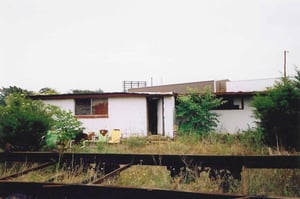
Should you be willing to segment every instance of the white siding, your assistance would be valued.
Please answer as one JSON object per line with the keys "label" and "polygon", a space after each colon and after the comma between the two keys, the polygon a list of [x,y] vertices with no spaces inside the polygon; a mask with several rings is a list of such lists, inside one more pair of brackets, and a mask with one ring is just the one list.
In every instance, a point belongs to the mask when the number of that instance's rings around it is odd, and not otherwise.
{"label": "white siding", "polygon": [[164,117],[165,115],[165,136],[167,136],[173,138],[174,119],[175,109],[175,100],[173,96],[171,97],[165,97],[164,100],[165,109],[164,107],[165,112]]}
{"label": "white siding", "polygon": [[126,98],[113,98],[109,99],[109,125],[110,129],[117,128],[121,129],[124,137],[128,137],[133,135],[142,136],[147,136],[147,102],[145,97],[137,98],[132,98],[128,97]]}
{"label": "white siding", "polygon": [[[174,97],[164,97],[164,101],[163,103],[161,98],[159,101],[158,106],[157,117],[158,115],[158,121],[157,134],[159,135],[163,135],[163,132],[165,136],[173,138],[173,133],[175,108],[175,101]],[[164,133],[163,130],[163,125],[164,127]],[[164,103],[164,107],[162,107],[163,105]],[[163,112],[164,110],[164,114]],[[163,120],[164,118],[164,122]]]}
{"label": "white siding", "polygon": [[281,80],[278,78],[270,78],[268,79],[261,79],[249,80],[231,81],[226,82],[226,88],[227,92],[246,92],[259,91],[263,91],[267,89],[269,87],[271,87],[275,85],[275,82]]}
{"label": "white siding", "polygon": [[79,119],[82,121],[85,128],[85,132],[99,132],[100,129],[105,129],[109,130],[116,129],[120,129],[122,133],[122,137],[137,136],[147,136],[147,127],[146,98],[133,98],[127,97],[129,98],[108,98],[108,118],[91,118]]}
{"label": "white siding", "polygon": [[[99,132],[100,129],[105,129],[109,130],[116,129],[121,129],[123,137],[138,136],[147,136],[148,128],[147,105],[147,101],[146,97],[116,97],[108,99],[108,118],[80,118],[79,120],[83,123],[83,127],[85,127],[84,133],[93,132]],[[165,97],[164,102],[164,112],[165,136],[173,137],[174,112],[175,108],[174,97]],[[64,110],[69,110],[75,113],[75,103],[74,99],[61,99],[57,100],[44,100],[44,103],[58,106],[59,107]],[[162,116],[163,118],[162,109],[162,104],[161,99],[158,105],[158,134],[162,134]]]}
{"label": "white siding", "polygon": [[157,113],[157,133],[158,135],[162,135],[163,133],[163,116],[162,109],[163,111],[162,106],[162,100],[161,98],[158,102]]}
{"label": "white siding", "polygon": [[84,132],[86,133],[93,132],[97,133],[100,131],[98,130],[104,129],[111,130],[110,126],[108,125],[109,121],[108,118],[82,118],[78,119],[83,123],[83,125],[85,128]]}
{"label": "white siding", "polygon": [[255,119],[253,116],[253,107],[250,106],[250,102],[251,98],[245,98],[244,103],[244,109],[236,110],[219,110],[213,111],[219,114],[220,116],[218,117],[219,121],[217,129],[218,132],[235,133],[251,128],[256,127]]}
{"label": "white siding", "polygon": [[75,112],[75,103],[74,99],[61,99],[57,100],[44,100],[42,101],[46,104],[54,105],[59,107],[63,110]]}

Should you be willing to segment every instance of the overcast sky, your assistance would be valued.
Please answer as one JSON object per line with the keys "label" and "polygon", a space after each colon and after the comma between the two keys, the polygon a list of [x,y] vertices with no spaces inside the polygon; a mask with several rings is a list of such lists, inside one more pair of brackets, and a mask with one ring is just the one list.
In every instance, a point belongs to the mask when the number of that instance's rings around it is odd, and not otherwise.
{"label": "overcast sky", "polygon": [[0,87],[16,86],[26,89],[36,91],[45,87],[53,88],[61,92],[67,92],[73,89],[101,89],[107,92],[116,91],[122,91],[122,80],[145,81],[150,85],[153,78],[153,85],[200,81],[226,79],[234,80],[255,79],[278,77],[283,74],[283,51],[288,49],[287,60],[287,75],[295,75],[295,66],[300,67],[300,0],[120,0],[0,0]]}

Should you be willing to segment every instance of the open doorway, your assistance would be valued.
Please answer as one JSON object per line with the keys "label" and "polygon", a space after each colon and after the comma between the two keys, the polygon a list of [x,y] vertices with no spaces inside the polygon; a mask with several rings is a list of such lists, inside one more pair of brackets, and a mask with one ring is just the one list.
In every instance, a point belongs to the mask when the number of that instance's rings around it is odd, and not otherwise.
{"label": "open doorway", "polygon": [[148,118],[148,129],[149,135],[157,135],[158,133],[158,127],[157,129],[158,123],[158,106],[159,98],[151,97],[150,96],[147,100]]}

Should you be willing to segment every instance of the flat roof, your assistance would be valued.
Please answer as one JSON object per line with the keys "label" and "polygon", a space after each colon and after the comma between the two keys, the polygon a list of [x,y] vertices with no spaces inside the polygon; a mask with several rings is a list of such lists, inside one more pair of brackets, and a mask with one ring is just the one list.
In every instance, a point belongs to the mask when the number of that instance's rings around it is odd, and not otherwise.
{"label": "flat roof", "polygon": [[170,92],[158,93],[159,92],[151,93],[148,92],[146,93],[120,92],[112,92],[110,93],[92,93],[72,94],[62,94],[42,95],[37,95],[29,96],[33,99],[47,100],[52,99],[74,99],[91,98],[95,98],[99,97],[103,98],[122,97],[139,97],[158,96],[173,96],[174,94]]}

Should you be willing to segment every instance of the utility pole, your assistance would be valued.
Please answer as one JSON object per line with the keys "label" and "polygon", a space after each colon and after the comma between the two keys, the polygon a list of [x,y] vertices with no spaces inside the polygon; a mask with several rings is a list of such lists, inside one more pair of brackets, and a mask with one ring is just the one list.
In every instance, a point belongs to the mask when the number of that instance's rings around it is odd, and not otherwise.
{"label": "utility pole", "polygon": [[286,54],[289,52],[285,50],[284,53],[284,77],[285,79],[287,75],[286,74]]}

